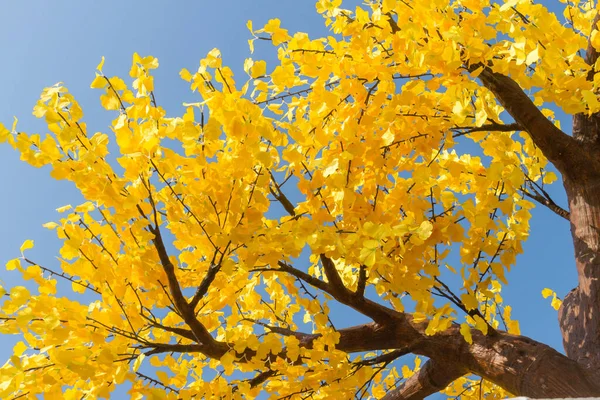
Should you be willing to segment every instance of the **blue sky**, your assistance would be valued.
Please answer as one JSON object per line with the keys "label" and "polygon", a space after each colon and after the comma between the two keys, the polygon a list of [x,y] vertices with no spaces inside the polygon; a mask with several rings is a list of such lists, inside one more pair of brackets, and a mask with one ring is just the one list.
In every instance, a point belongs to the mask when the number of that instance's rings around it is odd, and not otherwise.
{"label": "blue sky", "polygon": [[[281,18],[283,26],[292,32],[304,31],[315,37],[328,34],[322,19],[315,11],[314,1],[266,0],[176,1],[113,1],[91,2],[30,0],[26,2],[4,2],[0,8],[3,17],[0,26],[0,52],[3,60],[0,70],[0,121],[10,127],[14,115],[19,118],[19,131],[46,133],[43,121],[37,120],[30,113],[43,87],[63,81],[83,107],[90,130],[108,132],[109,120],[115,116],[101,109],[98,99],[100,91],[88,89],[101,55],[106,57],[104,73],[127,78],[133,52],[158,57],[161,64],[155,75],[157,101],[172,115],[183,114],[182,102],[199,101],[178,74],[181,68],[195,69],[200,59],[215,46],[221,50],[225,64],[230,65],[238,76],[242,74],[243,60],[250,56],[247,41],[250,35],[245,25],[248,19],[253,19],[255,28],[261,26],[271,18]],[[562,346],[556,313],[540,292],[545,287],[552,288],[562,297],[577,284],[568,222],[539,206],[533,213],[531,236],[509,277],[510,284],[504,291],[505,303],[513,305],[513,317],[520,321],[522,333],[562,351]],[[46,169],[37,170],[19,161],[18,154],[7,145],[0,145],[0,179],[3,189],[0,195],[0,264],[19,256],[19,247],[25,239],[34,239],[36,246],[30,257],[54,268],[59,244],[53,232],[42,228],[43,223],[58,219],[55,209],[66,204],[78,204],[83,200],[70,183],[53,181]],[[275,54],[269,44],[258,42],[255,58],[272,58]],[[16,338],[0,336],[0,359],[5,359]],[[566,207],[564,191],[558,182],[549,189],[556,202]],[[2,271],[0,277],[4,286],[16,285],[15,276]],[[562,127],[570,127],[570,119],[563,119]],[[548,6],[557,9],[558,2]],[[346,326],[356,322],[348,320]]]}

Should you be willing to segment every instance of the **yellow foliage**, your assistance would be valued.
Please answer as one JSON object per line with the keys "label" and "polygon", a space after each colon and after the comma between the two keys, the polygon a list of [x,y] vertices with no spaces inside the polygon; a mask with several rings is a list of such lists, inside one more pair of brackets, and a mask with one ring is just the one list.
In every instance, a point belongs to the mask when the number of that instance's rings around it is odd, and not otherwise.
{"label": "yellow foliage", "polygon": [[[61,83],[43,90],[32,114],[48,123],[48,136],[17,132],[16,117],[11,132],[0,124],[0,142],[8,142],[31,166],[48,166],[53,178],[72,181],[85,199],[83,205],[59,207],[57,221],[43,224],[63,241],[56,271],[23,258],[9,261],[5,269],[32,283],[1,290],[0,333],[22,334],[10,360],[0,368],[0,399],[23,395],[72,398],[108,396],[115,385],[131,383],[130,398],[228,398],[281,397],[304,392],[313,398],[352,398],[362,386],[373,398],[383,397],[400,378],[407,379],[420,369],[394,363],[380,368],[340,349],[340,332],[332,326],[334,294],[322,289],[344,284],[346,298],[363,293],[398,310],[412,310],[412,323],[426,323],[425,335],[436,335],[456,325],[467,343],[495,328],[519,335],[519,326],[499,293],[528,235],[531,204],[519,192],[528,180],[548,184],[556,180],[543,155],[527,135],[481,130],[482,126],[501,122],[504,110],[476,78],[483,68],[467,73],[466,66],[493,62],[494,72],[509,74],[522,88],[537,88],[536,103],[554,103],[569,113],[599,111],[598,80],[584,80],[590,68],[577,52],[588,45],[582,35],[591,34],[592,45],[598,47],[598,30],[590,31],[590,11],[572,7],[575,30],[568,29],[544,7],[517,0],[498,5],[485,0],[452,2],[383,0],[346,11],[340,0],[319,0],[315,6],[332,32],[330,37],[313,39],[302,33],[290,35],[277,18],[255,31],[249,21],[251,50],[256,38],[268,39],[278,48],[275,66],[248,58],[243,67],[251,79],[239,89],[218,48],[201,60],[197,73],[182,69],[180,75],[201,98],[178,116],[169,115],[155,100],[153,70],[159,66],[157,58],[133,54],[129,85],[119,77],[105,77],[103,56],[90,87],[99,90],[101,106],[114,112],[109,132],[90,134],[78,102]],[[463,377],[449,385],[444,393],[465,398],[509,395],[490,382]],[[253,377],[256,369],[269,375],[256,384],[239,377]],[[543,289],[555,309],[561,305],[553,290]],[[107,160],[110,140],[118,164]],[[70,280],[70,287],[57,285],[54,278]],[[21,254],[34,246],[30,239],[21,246]],[[165,386],[178,386],[177,396]]]}

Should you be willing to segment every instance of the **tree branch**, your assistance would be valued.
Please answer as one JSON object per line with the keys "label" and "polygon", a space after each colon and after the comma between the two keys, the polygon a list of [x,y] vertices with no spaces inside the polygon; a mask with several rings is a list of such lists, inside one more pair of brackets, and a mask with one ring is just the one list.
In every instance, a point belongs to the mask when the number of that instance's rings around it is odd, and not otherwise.
{"label": "tree branch", "polygon": [[428,359],[420,370],[406,380],[398,387],[392,390],[385,395],[381,400],[420,400],[431,394],[438,392],[446,388],[449,384],[463,375],[467,372],[459,366],[437,362],[432,359]]}
{"label": "tree branch", "polygon": [[[368,299],[363,296],[359,293],[353,293],[344,287],[344,290],[335,290],[330,283],[325,282],[312,276],[289,265],[280,261],[278,270],[273,269],[274,272],[281,271],[285,272],[331,295],[336,300],[371,318],[376,322],[384,324],[394,320],[403,320],[404,314]],[[330,259],[325,257],[326,261]]]}
{"label": "tree branch", "polygon": [[199,285],[197,290],[189,304],[190,308],[194,310],[199,302],[207,293],[218,272],[219,272],[222,266],[223,260],[229,246],[229,243],[226,248],[222,252],[219,261],[215,264],[216,255],[218,254],[218,250],[215,250],[214,256],[212,261],[205,276]]}
{"label": "tree branch", "polygon": [[518,123],[504,124],[494,122],[477,127],[475,126],[460,127],[456,127],[449,129],[454,132],[453,139],[470,133],[477,132],[495,131],[496,132],[510,132],[524,130]]}
{"label": "tree branch", "polygon": [[468,66],[470,72],[483,68],[478,77],[485,87],[491,91],[506,110],[524,130],[528,133],[535,144],[550,162],[564,175],[575,180],[597,179],[600,175],[600,161],[595,153],[584,148],[577,140],[563,132],[547,119],[517,83],[509,77],[493,71],[491,67],[482,65],[481,63]]}
{"label": "tree branch", "polygon": [[167,276],[169,289],[175,307],[191,330],[198,342],[205,346],[205,354],[213,358],[221,358],[229,349],[227,345],[214,339],[207,329],[198,320],[195,315],[194,309],[190,307],[182,293],[179,283],[175,274],[175,269],[170,260],[163,241],[159,226],[149,228],[154,235],[153,242],[154,246],[158,253],[164,271]]}
{"label": "tree branch", "polygon": [[570,213],[566,210],[556,204],[552,199],[542,196],[538,194],[528,192],[528,191],[523,188],[521,191],[526,196],[532,199],[545,206],[549,209],[555,213],[568,221],[570,220]]}

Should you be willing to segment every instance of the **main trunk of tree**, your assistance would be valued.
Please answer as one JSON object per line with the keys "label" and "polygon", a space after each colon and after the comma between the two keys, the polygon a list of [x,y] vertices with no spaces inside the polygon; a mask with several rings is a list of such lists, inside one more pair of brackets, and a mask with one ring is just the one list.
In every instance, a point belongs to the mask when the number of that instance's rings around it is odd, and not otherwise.
{"label": "main trunk of tree", "polygon": [[[564,300],[559,316],[565,350],[568,357],[592,369],[600,370],[600,179],[581,179],[565,178],[564,182],[569,202],[571,227],[575,253],[575,262],[578,275],[578,286],[569,293]],[[598,149],[600,133],[600,122],[598,116],[587,117],[580,114],[573,118],[573,136],[584,145],[593,155],[600,155]],[[588,176],[597,176],[593,173]]]}

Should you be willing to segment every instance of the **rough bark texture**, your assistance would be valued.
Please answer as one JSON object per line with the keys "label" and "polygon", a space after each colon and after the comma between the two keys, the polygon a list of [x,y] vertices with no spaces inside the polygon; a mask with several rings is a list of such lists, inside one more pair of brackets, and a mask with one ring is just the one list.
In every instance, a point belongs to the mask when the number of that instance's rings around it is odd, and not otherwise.
{"label": "rough bark texture", "polygon": [[[501,332],[486,336],[478,332],[473,332],[473,345],[467,345],[456,327],[443,334],[437,335],[425,348],[426,355],[437,358],[441,353],[446,360],[455,360],[454,363],[463,365],[468,371],[496,383],[512,393],[532,397],[557,397],[598,396],[600,392],[600,376],[597,371],[591,370],[559,353],[548,346],[525,337]],[[445,349],[445,353],[440,352],[442,345]]]}
{"label": "rough bark texture", "polygon": [[[566,354],[571,358],[591,368],[600,369],[600,184],[600,179],[588,181],[582,184],[566,179],[565,186],[569,200],[571,228],[575,253],[575,260],[578,276],[578,286],[568,294],[559,313],[560,323]],[[574,137],[587,145],[588,150],[597,157],[600,153],[596,148],[600,131],[597,116],[587,117],[581,114],[574,116]]]}
{"label": "rough bark texture", "polygon": [[419,400],[446,388],[450,383],[463,375],[467,372],[455,363],[445,363],[429,359],[419,371],[405,381],[397,388],[391,391],[382,398],[382,400]]}
{"label": "rough bark texture", "polygon": [[420,372],[409,379],[402,385],[388,393],[386,399],[419,399],[443,389],[455,379],[467,373],[473,373],[499,385],[514,394],[532,397],[563,397],[600,396],[600,372],[565,356],[548,346],[523,336],[513,335],[499,331],[487,336],[476,330],[472,330],[473,343],[468,345],[456,325],[444,332],[430,337],[424,333],[428,322],[413,323],[409,317],[402,320],[390,321],[384,326],[374,323],[342,331],[338,349],[350,352],[368,349],[407,349],[414,353],[430,358]]}

